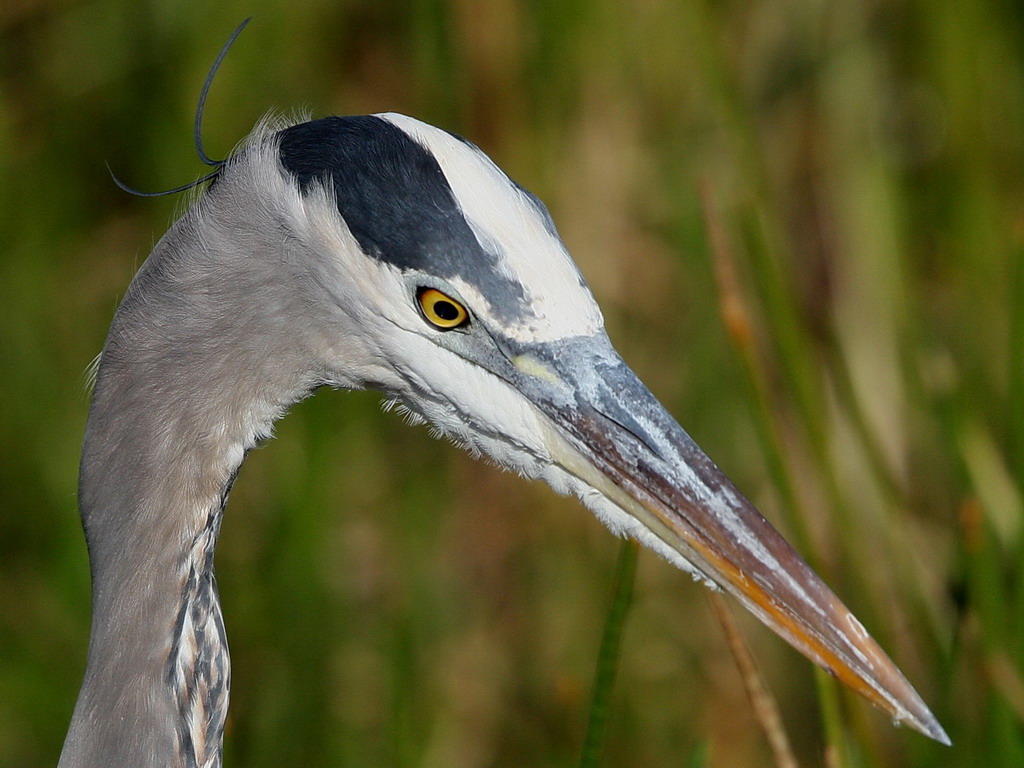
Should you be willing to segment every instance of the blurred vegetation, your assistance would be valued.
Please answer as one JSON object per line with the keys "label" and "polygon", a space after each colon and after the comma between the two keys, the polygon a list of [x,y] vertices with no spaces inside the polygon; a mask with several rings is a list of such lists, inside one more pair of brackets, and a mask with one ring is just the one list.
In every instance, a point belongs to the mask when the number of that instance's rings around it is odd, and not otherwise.
{"label": "blurred vegetation", "polygon": [[[222,157],[266,110],[323,113],[406,112],[468,136],[547,203],[603,307],[616,346],[689,431],[814,564],[905,670],[951,734],[951,750],[900,729],[823,678],[773,635],[736,611],[801,764],[847,766],[1024,766],[1024,576],[1021,529],[1024,476],[1024,10],[1011,1],[850,0],[777,2],[514,0],[263,2],[219,74],[207,107],[206,149]],[[579,504],[486,466],[380,412],[373,394],[324,393],[294,409],[272,442],[245,463],[229,505],[218,554],[218,572],[234,666],[226,761],[228,766],[566,766],[580,760],[594,670],[614,581],[617,543]],[[89,617],[88,564],[76,511],[77,456],[87,408],[83,374],[132,275],[183,202],[132,198],[113,187],[104,163],[137,188],[161,190],[200,174],[189,136],[197,92],[218,47],[252,4],[122,0],[19,0],[0,8],[0,767],[55,765],[84,666]],[[606,722],[602,766],[764,766],[772,760],[703,589],[650,554],[642,552]],[[713,249],[706,221],[716,222],[724,247]]]}

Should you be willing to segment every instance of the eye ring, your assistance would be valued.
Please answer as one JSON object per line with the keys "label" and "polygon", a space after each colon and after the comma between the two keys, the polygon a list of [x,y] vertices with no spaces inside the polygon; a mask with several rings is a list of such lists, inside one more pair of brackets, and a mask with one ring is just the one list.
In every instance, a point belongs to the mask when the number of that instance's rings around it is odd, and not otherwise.
{"label": "eye ring", "polygon": [[458,301],[438,290],[433,288],[421,288],[417,293],[417,300],[421,311],[426,320],[436,327],[442,330],[451,330],[467,324],[469,318],[469,314],[465,307]]}

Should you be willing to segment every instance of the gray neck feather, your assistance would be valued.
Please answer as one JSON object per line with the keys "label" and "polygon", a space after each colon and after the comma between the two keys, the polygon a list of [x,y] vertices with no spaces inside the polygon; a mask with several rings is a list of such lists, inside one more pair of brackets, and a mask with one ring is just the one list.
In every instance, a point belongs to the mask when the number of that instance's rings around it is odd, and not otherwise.
{"label": "gray neck feather", "polygon": [[227,492],[246,451],[269,432],[273,421],[326,377],[317,362],[317,331],[331,315],[316,275],[295,274],[303,260],[313,269],[323,269],[310,254],[286,253],[279,215],[245,193],[246,180],[235,183],[229,170],[202,202],[170,229],[137,275],[115,317],[102,355],[83,450],[80,480],[80,507],[89,547],[93,584],[93,618],[87,669],[60,762],[61,768],[219,766],[229,683],[228,653],[213,572],[214,549]]}

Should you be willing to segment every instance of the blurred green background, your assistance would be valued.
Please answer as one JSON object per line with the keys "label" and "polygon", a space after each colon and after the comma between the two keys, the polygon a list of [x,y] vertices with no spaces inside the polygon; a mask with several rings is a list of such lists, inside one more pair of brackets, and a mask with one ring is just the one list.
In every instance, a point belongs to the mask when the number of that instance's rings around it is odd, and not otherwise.
{"label": "blurred green background", "polygon": [[[256,14],[218,75],[207,107],[207,152],[221,158],[267,110],[327,113],[405,112],[466,135],[546,202],[601,304],[617,347],[686,428],[810,560],[899,663],[950,732],[950,750],[891,724],[865,704],[815,676],[810,664],[753,621],[734,612],[778,703],[796,756],[805,766],[1024,766],[1024,578],[1021,523],[1024,468],[1024,10],[1014,0],[782,0],[774,2],[524,0],[232,2],[17,0],[0,8],[0,767],[55,765],[84,666],[89,616],[88,565],[76,510],[77,456],[87,408],[84,372],[136,267],[182,206],[180,198],[134,199],[111,184],[105,162],[129,184],[152,191],[184,183],[202,172],[190,143],[197,90],[216,52],[238,20]],[[218,553],[218,573],[233,661],[232,708],[225,741],[228,766],[565,766],[577,764],[619,544],[578,503],[479,463],[379,409],[377,395],[325,392],[295,408],[273,440],[246,461],[230,501]],[[641,554],[601,766],[765,766],[773,762],[703,589],[647,552]]]}

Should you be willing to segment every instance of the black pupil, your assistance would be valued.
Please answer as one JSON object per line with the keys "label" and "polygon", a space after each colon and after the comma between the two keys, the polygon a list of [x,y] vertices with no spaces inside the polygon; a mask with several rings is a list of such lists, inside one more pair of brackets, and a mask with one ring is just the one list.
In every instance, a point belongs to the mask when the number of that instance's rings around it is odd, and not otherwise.
{"label": "black pupil", "polygon": [[433,310],[438,317],[446,321],[453,321],[457,319],[459,315],[459,310],[455,305],[448,301],[440,300],[433,305]]}

